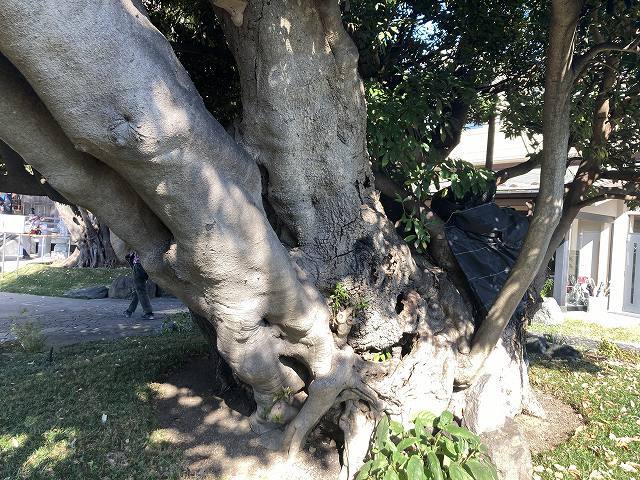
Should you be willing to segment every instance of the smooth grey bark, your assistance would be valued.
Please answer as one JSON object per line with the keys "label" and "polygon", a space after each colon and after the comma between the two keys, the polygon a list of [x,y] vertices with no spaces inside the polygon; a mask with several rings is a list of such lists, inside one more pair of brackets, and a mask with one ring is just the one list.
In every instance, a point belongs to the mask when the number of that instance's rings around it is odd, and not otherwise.
{"label": "smooth grey bark", "polygon": [[33,169],[29,172],[22,158],[5,143],[0,140],[0,191],[26,195],[47,196],[58,202],[66,202],[67,200],[58,192],[49,185],[39,172]]}
{"label": "smooth grey bark", "polygon": [[[452,396],[460,343],[474,328],[470,308],[444,273],[419,257],[417,264],[382,212],[373,184],[365,146],[366,111],[353,47],[341,24],[337,3],[316,0],[292,4],[276,1],[247,5],[239,20],[237,8],[226,28],[241,74],[244,111],[235,142],[211,116],[167,42],[135,4],[127,0],[99,3],[75,0],[30,6],[11,0],[0,11],[0,50],[10,61],[0,59],[0,136],[65,195],[103,219],[123,241],[140,252],[145,268],[158,283],[180,297],[198,317],[222,357],[241,380],[251,386],[258,408],[253,418],[255,428],[286,424],[282,442],[295,453],[312,427],[332,406],[346,404],[339,424],[344,426],[351,477],[361,461],[375,417],[384,409],[405,422],[417,411],[453,408],[479,431],[499,428],[505,417],[519,413],[524,390],[521,354],[507,336],[491,358],[500,368],[474,391],[474,398],[507,398],[506,390],[514,391],[502,409],[488,421],[478,424],[479,400],[467,415],[468,396]],[[356,311],[352,305],[333,315],[319,289],[326,292],[338,281],[345,283],[356,300],[369,300],[369,305]],[[267,205],[275,213],[274,225],[289,248],[285,248],[269,222],[262,203],[260,164],[268,177]],[[365,361],[370,351],[391,350],[393,360],[380,364]]]}
{"label": "smooth grey bark", "polygon": [[527,255],[520,255],[508,278],[490,310],[474,336],[471,352],[465,366],[456,379],[457,385],[464,386],[473,384],[481,374],[484,363],[497,343],[518,304],[543,264],[553,233],[561,218],[564,193],[564,175],[566,168],[566,153],[568,149],[570,113],[570,94],[575,77],[572,66],[576,29],[582,3],[576,0],[553,0],[551,8],[551,20],[547,50],[543,115],[543,138],[544,144],[541,171],[540,189],[537,199],[535,211],[522,250]]}

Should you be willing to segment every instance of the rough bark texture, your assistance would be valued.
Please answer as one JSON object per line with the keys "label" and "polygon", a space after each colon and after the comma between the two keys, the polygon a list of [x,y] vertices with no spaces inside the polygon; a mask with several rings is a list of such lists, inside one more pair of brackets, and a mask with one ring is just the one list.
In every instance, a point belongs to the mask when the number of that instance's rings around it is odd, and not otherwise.
{"label": "rough bark texture", "polygon": [[106,267],[114,267],[120,262],[111,244],[109,229],[83,207],[72,207],[58,203],[56,207],[69,232],[72,242],[78,247],[74,252],[64,263],[64,267],[83,267],[87,268]]}
{"label": "rough bark texture", "polygon": [[[210,114],[164,37],[148,22],[144,11],[128,0],[99,3],[79,0],[31,5],[9,0],[0,12],[0,50],[8,59],[0,59],[0,137],[70,199],[104,219],[118,237],[141,253],[143,265],[154,280],[186,302],[219,354],[241,382],[250,386],[258,407],[252,421],[257,431],[283,425],[283,444],[294,454],[318,420],[333,407],[338,408],[346,443],[344,478],[354,475],[365,453],[376,416],[383,410],[406,422],[416,411],[452,408],[479,432],[500,429],[506,418],[520,412],[528,383],[518,339],[508,329],[489,359],[496,368],[470,391],[452,394],[460,352],[475,327],[471,309],[444,271],[411,254],[384,215],[373,182],[365,145],[366,110],[355,48],[342,27],[338,5],[330,1],[270,2],[214,2],[233,12],[232,20],[224,13],[228,37],[238,64],[243,91],[243,115],[233,140]],[[332,312],[324,297],[339,283],[346,287],[351,299]],[[390,350],[392,359],[381,364],[365,360],[371,351]],[[485,419],[486,410],[499,398],[503,408]]]}

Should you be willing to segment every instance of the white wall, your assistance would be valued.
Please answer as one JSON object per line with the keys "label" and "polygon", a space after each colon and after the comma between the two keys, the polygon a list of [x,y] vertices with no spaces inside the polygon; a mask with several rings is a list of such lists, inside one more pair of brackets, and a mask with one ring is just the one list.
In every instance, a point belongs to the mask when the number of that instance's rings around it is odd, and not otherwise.
{"label": "white wall", "polygon": [[624,212],[614,221],[613,230],[611,273],[610,298],[609,305],[610,310],[619,312],[623,310],[626,266],[627,244],[630,220],[628,212]]}

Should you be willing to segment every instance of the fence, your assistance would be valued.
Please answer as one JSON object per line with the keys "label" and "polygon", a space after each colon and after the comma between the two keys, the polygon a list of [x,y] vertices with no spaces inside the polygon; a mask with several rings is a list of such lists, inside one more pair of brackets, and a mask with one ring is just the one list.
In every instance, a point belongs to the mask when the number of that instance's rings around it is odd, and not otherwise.
{"label": "fence", "polygon": [[[7,273],[7,262],[14,262],[12,271],[15,271],[17,276],[18,271],[25,247],[31,247],[31,242],[35,242],[38,244],[39,256],[31,257],[31,261],[41,262],[47,259],[52,259],[51,245],[56,245],[65,244],[63,257],[68,257],[71,252],[71,239],[69,235],[47,234],[38,234],[2,232],[1,272],[2,277]],[[9,259],[15,255],[7,255],[7,243],[16,240],[16,249],[15,260]],[[63,253],[59,251],[56,252],[54,247],[54,253]]]}

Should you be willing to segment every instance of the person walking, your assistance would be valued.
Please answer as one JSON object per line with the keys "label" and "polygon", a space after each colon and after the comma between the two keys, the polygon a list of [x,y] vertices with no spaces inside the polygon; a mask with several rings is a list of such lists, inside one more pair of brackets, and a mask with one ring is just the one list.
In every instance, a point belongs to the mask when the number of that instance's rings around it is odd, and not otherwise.
{"label": "person walking", "polygon": [[125,256],[132,269],[134,285],[133,297],[131,302],[124,314],[125,317],[130,318],[136,309],[139,301],[142,307],[143,311],[142,319],[146,320],[152,320],[155,318],[153,314],[152,308],[147,291],[147,285],[148,275],[142,266],[137,252],[133,251]]}

